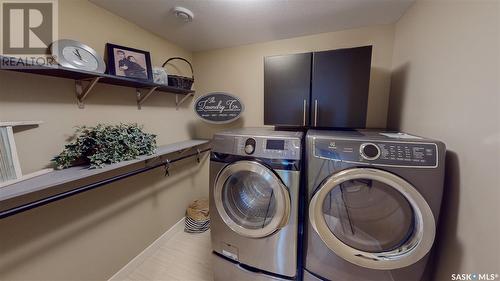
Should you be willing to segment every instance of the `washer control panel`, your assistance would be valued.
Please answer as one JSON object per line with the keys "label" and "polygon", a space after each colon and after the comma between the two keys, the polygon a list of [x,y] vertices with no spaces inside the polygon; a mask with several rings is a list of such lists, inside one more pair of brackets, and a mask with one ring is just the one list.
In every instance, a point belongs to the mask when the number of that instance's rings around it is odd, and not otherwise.
{"label": "washer control panel", "polygon": [[349,140],[342,140],[314,139],[314,156],[328,159],[350,163],[355,163],[371,165],[392,166],[417,167],[437,167],[438,164],[437,145],[432,143],[414,142],[367,141]]}
{"label": "washer control panel", "polygon": [[250,156],[273,159],[281,159],[300,160],[301,154],[301,140],[293,138],[274,138],[252,137],[247,137],[239,136],[235,138],[235,146],[234,151],[239,155],[246,156]]}

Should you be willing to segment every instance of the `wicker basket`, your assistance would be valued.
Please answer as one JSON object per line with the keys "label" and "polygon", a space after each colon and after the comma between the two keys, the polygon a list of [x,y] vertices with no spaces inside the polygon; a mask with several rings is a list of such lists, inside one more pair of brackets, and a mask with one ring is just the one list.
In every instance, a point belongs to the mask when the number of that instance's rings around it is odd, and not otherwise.
{"label": "wicker basket", "polygon": [[196,200],[191,203],[188,207],[186,211],[185,222],[185,232],[192,233],[200,233],[204,232],[210,228],[209,205],[208,199],[202,199],[200,200]]}
{"label": "wicker basket", "polygon": [[183,58],[179,57],[174,57],[169,59],[161,66],[164,67],[171,61],[174,60],[180,60],[184,61],[188,64],[190,68],[192,73],[192,77],[188,77],[175,75],[168,75],[168,84],[169,86],[183,89],[187,90],[191,90],[192,86],[194,82],[194,73],[193,68],[190,62],[187,60]]}

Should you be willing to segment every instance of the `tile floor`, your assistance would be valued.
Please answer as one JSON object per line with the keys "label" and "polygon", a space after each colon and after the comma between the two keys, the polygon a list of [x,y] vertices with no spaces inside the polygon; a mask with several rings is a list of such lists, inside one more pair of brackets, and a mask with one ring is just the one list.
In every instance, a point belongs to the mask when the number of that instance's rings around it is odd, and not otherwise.
{"label": "tile floor", "polygon": [[158,249],[142,263],[131,272],[124,281],[147,281],[151,280],[180,281],[213,281],[210,257],[211,253],[210,246],[210,230],[200,234],[190,234],[183,231],[179,231],[170,238],[164,242],[159,249]]}

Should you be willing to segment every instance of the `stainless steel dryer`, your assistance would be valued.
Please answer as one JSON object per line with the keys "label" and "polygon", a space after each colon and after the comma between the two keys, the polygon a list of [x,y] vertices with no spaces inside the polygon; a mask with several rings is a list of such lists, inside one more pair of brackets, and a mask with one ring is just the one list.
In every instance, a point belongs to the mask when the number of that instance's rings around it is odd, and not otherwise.
{"label": "stainless steel dryer", "polygon": [[298,198],[300,183],[300,167],[302,132],[282,132],[269,129],[259,129],[253,128],[230,131],[216,134],[213,139],[213,151],[211,156],[210,171],[211,240],[214,253],[213,260],[215,280],[278,280],[296,277],[297,267]]}
{"label": "stainless steel dryer", "polygon": [[307,186],[309,199],[306,240],[304,280],[361,281],[417,281],[421,279],[435,238],[436,226],[442,198],[444,174],[445,146],[440,142],[400,133],[389,133],[369,131],[312,131],[308,132],[306,140],[307,170]]}

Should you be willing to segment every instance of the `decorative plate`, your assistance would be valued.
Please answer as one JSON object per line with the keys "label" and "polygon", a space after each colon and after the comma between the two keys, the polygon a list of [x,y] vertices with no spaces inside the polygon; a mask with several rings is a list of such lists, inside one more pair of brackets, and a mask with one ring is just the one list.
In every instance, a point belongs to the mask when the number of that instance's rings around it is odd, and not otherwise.
{"label": "decorative plate", "polygon": [[50,48],[52,54],[57,62],[63,67],[82,70],[91,72],[104,73],[106,69],[106,65],[102,57],[92,48],[78,41],[64,39],[53,42]]}

